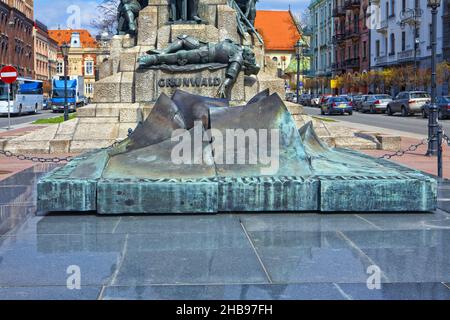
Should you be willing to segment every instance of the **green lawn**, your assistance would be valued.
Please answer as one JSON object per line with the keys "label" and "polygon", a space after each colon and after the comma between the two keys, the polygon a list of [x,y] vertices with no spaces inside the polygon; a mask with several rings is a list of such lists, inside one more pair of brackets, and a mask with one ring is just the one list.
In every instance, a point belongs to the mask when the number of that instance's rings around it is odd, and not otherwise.
{"label": "green lawn", "polygon": [[312,116],[312,118],[323,121],[324,122],[338,122],[338,121],[333,119],[322,117],[316,116]]}
{"label": "green lawn", "polygon": [[[63,122],[64,121],[64,117],[63,115],[55,117],[46,119],[39,119],[31,123],[34,124],[58,124]],[[72,113],[70,114],[69,115],[69,120],[76,118],[76,113]]]}

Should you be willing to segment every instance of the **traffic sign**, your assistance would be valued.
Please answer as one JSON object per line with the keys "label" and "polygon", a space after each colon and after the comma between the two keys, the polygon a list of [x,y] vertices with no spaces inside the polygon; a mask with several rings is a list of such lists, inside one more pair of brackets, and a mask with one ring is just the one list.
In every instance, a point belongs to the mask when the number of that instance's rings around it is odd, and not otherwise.
{"label": "traffic sign", "polygon": [[12,84],[13,83],[17,80],[18,74],[17,70],[14,67],[10,66],[4,66],[0,71],[0,79],[4,82],[8,84]]}

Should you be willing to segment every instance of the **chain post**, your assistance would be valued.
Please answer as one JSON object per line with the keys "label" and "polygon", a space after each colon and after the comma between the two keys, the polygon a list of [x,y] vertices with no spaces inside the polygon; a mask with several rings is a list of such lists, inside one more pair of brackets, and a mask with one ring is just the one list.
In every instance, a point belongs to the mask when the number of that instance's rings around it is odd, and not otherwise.
{"label": "chain post", "polygon": [[444,134],[443,130],[441,126],[439,126],[437,136],[438,134],[438,142],[437,140],[438,146],[437,160],[438,162],[438,176],[441,180],[443,177],[443,149],[442,145],[443,135]]}

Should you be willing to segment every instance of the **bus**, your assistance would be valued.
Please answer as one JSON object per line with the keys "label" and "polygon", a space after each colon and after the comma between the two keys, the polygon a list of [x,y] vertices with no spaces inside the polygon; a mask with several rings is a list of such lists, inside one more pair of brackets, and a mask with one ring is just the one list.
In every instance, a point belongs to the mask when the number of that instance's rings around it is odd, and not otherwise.
{"label": "bus", "polygon": [[[10,98],[10,113],[16,115],[35,113],[43,109],[43,82],[38,80],[34,80],[22,78],[18,78],[16,82],[11,85]],[[0,115],[8,114],[8,84],[4,83],[0,81]]]}

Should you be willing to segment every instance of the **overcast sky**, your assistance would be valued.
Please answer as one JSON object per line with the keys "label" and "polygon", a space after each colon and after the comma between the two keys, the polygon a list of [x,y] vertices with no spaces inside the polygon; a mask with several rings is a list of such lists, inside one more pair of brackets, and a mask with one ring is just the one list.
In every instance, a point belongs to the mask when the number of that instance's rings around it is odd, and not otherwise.
{"label": "overcast sky", "polygon": [[[35,18],[46,24],[51,29],[56,29],[59,25],[62,28],[67,28],[67,26],[79,26],[84,29],[88,29],[92,30],[91,25],[91,21],[96,18],[98,14],[96,10],[97,5],[102,0],[35,0]],[[298,12],[304,11],[311,0],[260,0],[258,3],[258,8],[268,10],[287,10],[290,4],[293,11]],[[75,14],[80,11],[80,15]],[[82,18],[77,19],[78,15]]]}

